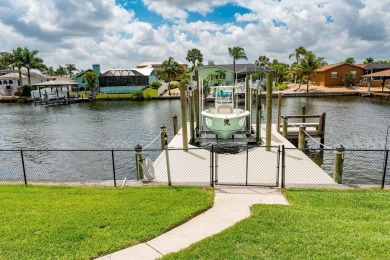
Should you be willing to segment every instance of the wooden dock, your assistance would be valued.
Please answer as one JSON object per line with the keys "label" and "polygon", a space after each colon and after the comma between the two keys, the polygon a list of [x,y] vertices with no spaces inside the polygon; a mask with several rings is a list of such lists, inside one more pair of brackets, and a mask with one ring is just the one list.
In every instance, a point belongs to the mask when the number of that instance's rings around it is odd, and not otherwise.
{"label": "wooden dock", "polygon": [[[211,151],[190,145],[187,152],[183,150],[182,135],[181,129],[168,145],[169,149],[161,153],[154,163],[155,178],[153,182],[162,183],[168,183],[168,164],[170,177],[172,184],[188,185],[202,185],[209,186],[212,178],[218,178],[218,184],[239,185],[281,186],[281,175],[277,173],[280,166],[280,162],[278,158],[278,149],[282,144],[287,148],[295,148],[289,141],[276,131],[276,125],[273,125],[272,130],[271,151],[266,151],[265,147],[256,147],[234,154],[218,154],[218,169],[215,169],[217,176],[211,177],[211,167],[215,166],[215,162],[211,162]],[[337,186],[331,177],[300,150],[294,149],[292,154],[286,154],[285,159],[285,183],[289,185],[300,186],[322,186]],[[261,125],[261,135],[264,142],[265,130],[265,125]],[[248,164],[245,163],[248,158]],[[168,161],[166,156],[168,153]]]}

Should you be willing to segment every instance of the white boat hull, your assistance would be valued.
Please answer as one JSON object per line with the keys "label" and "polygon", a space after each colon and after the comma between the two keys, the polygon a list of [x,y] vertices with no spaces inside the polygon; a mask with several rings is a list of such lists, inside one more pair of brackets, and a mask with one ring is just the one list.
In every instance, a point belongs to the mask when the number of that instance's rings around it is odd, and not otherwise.
{"label": "white boat hull", "polygon": [[250,111],[244,111],[240,109],[234,109],[234,113],[224,114],[219,114],[213,113],[208,110],[202,112],[202,114],[205,118],[206,126],[221,138],[226,139],[230,138],[235,133],[244,129],[246,121],[246,117],[250,115]]}

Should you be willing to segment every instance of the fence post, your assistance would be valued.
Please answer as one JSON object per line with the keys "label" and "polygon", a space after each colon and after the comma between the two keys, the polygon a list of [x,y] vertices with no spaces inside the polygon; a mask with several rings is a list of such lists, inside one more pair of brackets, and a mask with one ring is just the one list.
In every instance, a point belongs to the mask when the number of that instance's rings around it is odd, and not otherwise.
{"label": "fence post", "polygon": [[385,184],[385,180],[387,168],[387,164],[389,152],[389,150],[386,150],[385,152],[384,167],[383,171],[382,180],[381,188],[383,191]]}
{"label": "fence post", "polygon": [[336,183],[341,184],[342,182],[343,167],[344,159],[344,154],[345,148],[341,145],[337,148],[336,149],[335,153],[334,172],[334,176],[333,178]]}
{"label": "fence post", "polygon": [[288,126],[287,119],[284,115],[283,118],[283,137],[287,138],[287,128]]}
{"label": "fence post", "polygon": [[134,149],[135,156],[136,168],[136,176],[138,181],[144,178],[143,174],[143,170],[141,166],[141,163],[143,159],[143,154],[142,147],[138,144],[137,144]]}
{"label": "fence post", "polygon": [[285,188],[285,147],[286,146],[282,145],[282,149],[281,164],[282,164],[281,167],[281,188]]}
{"label": "fence post", "polygon": [[210,182],[211,187],[214,187],[214,145],[211,146],[210,155],[210,180],[211,184]]}
{"label": "fence post", "polygon": [[27,180],[25,166],[23,152],[23,150],[21,150],[21,155],[22,165],[24,180],[25,186],[27,186]]}
{"label": "fence post", "polygon": [[304,125],[301,125],[299,128],[298,145],[298,149],[304,149],[305,147],[305,132],[304,132],[306,128]]}
{"label": "fence post", "polygon": [[177,130],[178,127],[177,116],[176,114],[173,118],[173,126],[174,136],[177,135],[178,129]]}
{"label": "fence post", "polygon": [[114,187],[116,187],[116,178],[115,165],[114,154],[114,150],[112,149],[111,153],[112,157],[112,161],[113,173],[114,183]]}
{"label": "fence post", "polygon": [[160,128],[160,132],[161,148],[162,150],[165,149],[165,141],[164,139],[166,135],[166,126],[163,124]]}

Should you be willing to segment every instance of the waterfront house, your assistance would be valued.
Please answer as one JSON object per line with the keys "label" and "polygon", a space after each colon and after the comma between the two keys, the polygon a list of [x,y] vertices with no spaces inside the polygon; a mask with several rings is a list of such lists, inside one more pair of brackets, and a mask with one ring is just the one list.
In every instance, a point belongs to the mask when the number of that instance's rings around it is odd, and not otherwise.
{"label": "waterfront house", "polygon": [[359,83],[362,78],[363,73],[364,69],[363,70],[364,65],[358,65],[342,62],[344,63],[339,63],[326,65],[318,69],[310,75],[310,81],[314,84],[320,85],[322,86],[329,87],[344,86],[343,78],[346,73],[350,72],[353,76],[355,84]]}
{"label": "waterfront house", "polygon": [[[137,69],[152,68],[156,71],[157,70],[161,70],[162,64],[164,62],[143,62],[145,63],[141,63],[136,66]],[[176,61],[181,67],[184,72],[187,72],[188,70],[188,65],[185,63],[178,61]],[[179,76],[174,80],[181,81],[181,77]]]}
{"label": "waterfront house", "polygon": [[[23,85],[27,85],[28,83],[28,79],[27,72],[23,70],[21,74],[22,78],[22,82],[20,82],[19,75],[18,71],[9,71],[9,72],[0,76],[0,95],[7,96],[12,96],[17,92],[21,90],[19,88]],[[51,79],[47,77],[47,76],[31,72],[30,74],[31,84],[34,85]]]}
{"label": "waterfront house", "polygon": [[[195,67],[193,72],[190,73],[191,78],[196,81],[200,79],[207,81],[209,85],[216,85],[220,84],[225,85],[233,84],[235,76],[234,73],[234,68],[233,64],[224,64],[214,65],[213,61],[209,61],[207,65],[203,65]],[[266,67],[262,66],[258,66],[254,64],[236,64],[236,68],[237,77],[238,81],[244,81],[245,77],[251,75],[249,74],[265,71],[269,71],[270,69]]]}
{"label": "waterfront house", "polygon": [[99,88],[101,93],[131,93],[136,91],[141,90],[149,86],[153,81],[158,81],[157,76],[153,68],[139,68],[135,69],[111,69],[107,71],[99,76]]}

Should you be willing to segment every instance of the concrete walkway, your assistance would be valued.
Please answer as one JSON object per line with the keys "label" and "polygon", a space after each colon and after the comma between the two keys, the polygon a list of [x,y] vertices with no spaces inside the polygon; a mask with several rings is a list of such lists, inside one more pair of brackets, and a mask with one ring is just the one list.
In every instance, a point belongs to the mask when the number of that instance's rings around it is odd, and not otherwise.
{"label": "concrete walkway", "polygon": [[194,243],[219,232],[250,216],[250,207],[254,204],[280,204],[287,205],[288,203],[279,190],[267,188],[249,187],[219,187],[215,189],[215,198],[213,207],[200,215],[162,235],[151,240],[100,258],[105,260],[112,259],[155,259],[172,252],[176,252],[189,246]]}

